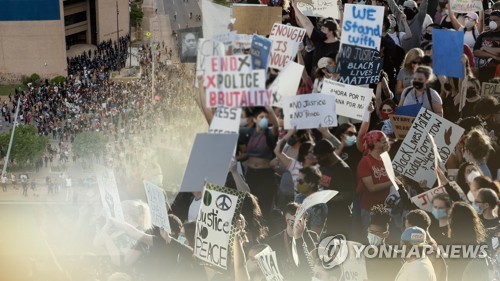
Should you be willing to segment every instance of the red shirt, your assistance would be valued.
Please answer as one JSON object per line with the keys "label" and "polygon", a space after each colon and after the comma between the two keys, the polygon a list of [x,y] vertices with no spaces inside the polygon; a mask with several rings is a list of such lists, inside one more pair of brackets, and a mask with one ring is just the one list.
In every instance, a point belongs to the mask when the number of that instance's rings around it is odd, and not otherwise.
{"label": "red shirt", "polygon": [[363,183],[362,178],[366,177],[371,176],[374,184],[384,183],[390,181],[388,177],[382,160],[378,160],[374,158],[370,153],[362,158],[358,165],[357,170],[357,185],[356,190],[360,197],[360,205],[362,209],[370,210],[374,205],[379,204],[383,204],[388,195],[390,190],[389,188],[379,191],[374,192],[370,192]]}

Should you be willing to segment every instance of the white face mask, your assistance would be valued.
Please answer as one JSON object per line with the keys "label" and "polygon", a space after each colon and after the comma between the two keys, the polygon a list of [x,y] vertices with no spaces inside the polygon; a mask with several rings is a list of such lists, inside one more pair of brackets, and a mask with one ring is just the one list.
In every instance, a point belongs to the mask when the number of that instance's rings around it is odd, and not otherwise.
{"label": "white face mask", "polygon": [[474,202],[475,199],[471,191],[470,190],[467,194],[467,197],[470,202]]}
{"label": "white face mask", "polygon": [[382,245],[383,241],[383,238],[371,233],[368,233],[367,237],[370,245],[377,246]]}
{"label": "white face mask", "polygon": [[396,25],[396,20],[391,18],[389,18],[390,26],[391,29],[395,27]]}
{"label": "white face mask", "polygon": [[471,161],[472,159],[472,158],[469,152],[470,151],[465,150],[462,155],[463,155],[464,160],[468,162],[473,162]]}
{"label": "white face mask", "polygon": [[240,127],[245,127],[247,124],[247,118],[242,117],[240,120]]}
{"label": "white face mask", "polygon": [[473,180],[477,177],[481,176],[481,175],[477,170],[476,172],[475,170],[471,172],[467,177],[467,181],[469,184],[472,183]]}
{"label": "white face mask", "polygon": [[246,265],[248,273],[254,273],[259,270],[260,270],[259,266],[258,265],[255,261],[249,260],[247,260]]}
{"label": "white face mask", "polygon": [[498,26],[496,22],[495,21],[491,21],[490,20],[489,25],[490,30],[496,30]]}
{"label": "white face mask", "polygon": [[475,25],[475,21],[470,20],[466,19],[465,22],[465,27],[467,28],[471,28]]}

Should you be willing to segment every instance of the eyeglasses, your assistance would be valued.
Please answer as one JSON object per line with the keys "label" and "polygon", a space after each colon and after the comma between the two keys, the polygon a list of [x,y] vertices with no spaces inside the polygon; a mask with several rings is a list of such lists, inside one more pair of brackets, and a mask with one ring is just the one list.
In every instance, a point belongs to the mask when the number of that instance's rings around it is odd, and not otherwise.
{"label": "eyeglasses", "polygon": [[380,111],[384,112],[389,113],[393,112],[393,109],[383,109]]}
{"label": "eyeglasses", "polygon": [[420,65],[423,63],[420,61],[412,61],[411,64],[414,65],[415,64]]}
{"label": "eyeglasses", "polygon": [[353,136],[357,135],[357,133],[349,131],[346,131],[345,134],[349,136]]}

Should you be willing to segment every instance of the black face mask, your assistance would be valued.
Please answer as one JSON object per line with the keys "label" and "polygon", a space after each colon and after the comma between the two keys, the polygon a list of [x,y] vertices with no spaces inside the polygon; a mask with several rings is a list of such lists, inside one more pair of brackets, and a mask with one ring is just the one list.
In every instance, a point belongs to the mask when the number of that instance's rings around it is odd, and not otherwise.
{"label": "black face mask", "polygon": [[474,88],[469,88],[467,89],[466,98],[473,98],[477,96],[477,90]]}
{"label": "black face mask", "polygon": [[297,142],[297,138],[295,136],[291,136],[287,142],[288,145],[292,146],[296,144]]}
{"label": "black face mask", "polygon": [[422,89],[424,87],[424,83],[423,82],[413,81],[413,83],[412,84],[415,89]]}
{"label": "black face mask", "polygon": [[451,91],[452,87],[451,89],[451,84],[449,83],[445,83],[444,85],[444,89],[447,91]]}
{"label": "black face mask", "polygon": [[407,8],[403,10],[405,11],[404,12],[407,17],[407,20],[411,20],[415,17],[416,13],[416,12],[411,9]]}
{"label": "black face mask", "polygon": [[322,156],[318,157],[317,155],[318,163],[321,166],[329,166],[331,162],[330,156],[326,155]]}
{"label": "black face mask", "polygon": [[425,33],[423,36],[424,39],[428,41],[432,41],[432,34]]}

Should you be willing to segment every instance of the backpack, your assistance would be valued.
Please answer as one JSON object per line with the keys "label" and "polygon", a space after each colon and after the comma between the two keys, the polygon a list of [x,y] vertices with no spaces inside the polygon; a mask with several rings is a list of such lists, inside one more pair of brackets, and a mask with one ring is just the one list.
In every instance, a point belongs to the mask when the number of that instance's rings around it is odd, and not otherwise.
{"label": "backpack", "polygon": [[[428,86],[426,90],[426,95],[428,100],[431,107],[431,111],[434,113],[435,112],[433,108],[432,98],[431,96],[430,89]],[[409,87],[402,91],[401,98],[404,102],[404,98],[405,99],[407,94],[412,90],[414,90],[414,87]]]}

